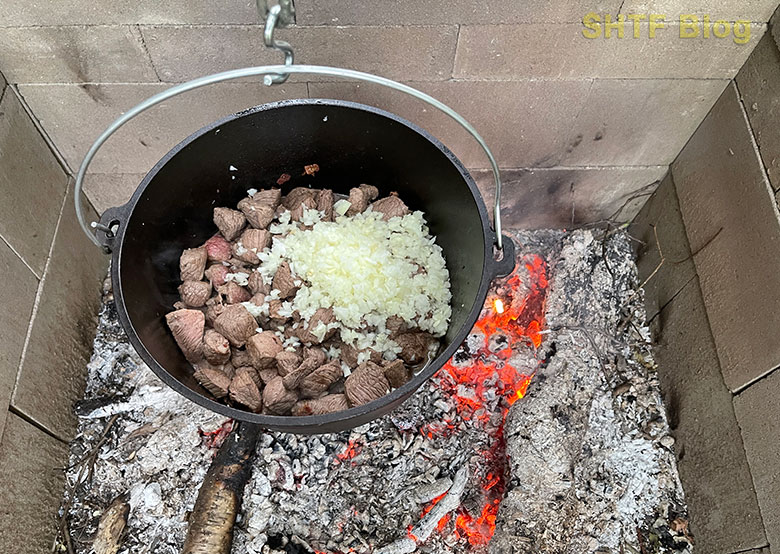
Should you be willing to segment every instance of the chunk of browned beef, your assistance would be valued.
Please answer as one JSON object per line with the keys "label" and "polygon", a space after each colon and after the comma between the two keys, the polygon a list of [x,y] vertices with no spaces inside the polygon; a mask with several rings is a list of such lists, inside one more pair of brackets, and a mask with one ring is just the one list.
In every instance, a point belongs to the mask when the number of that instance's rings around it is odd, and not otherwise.
{"label": "chunk of browned beef", "polygon": [[280,291],[279,297],[282,299],[286,299],[292,297],[296,293],[299,287],[293,282],[298,279],[293,277],[289,263],[285,260],[279,266],[272,282],[272,289],[276,289]]}
{"label": "chunk of browned beef", "polygon": [[[299,328],[297,335],[301,341],[307,344],[318,344],[332,337],[336,333],[336,328],[327,328],[327,326],[335,321],[335,317],[332,308],[318,308],[307,323],[306,325]],[[323,332],[324,328],[324,334],[320,339],[313,331]]]}
{"label": "chunk of browned beef", "polygon": [[237,237],[246,224],[246,217],[239,211],[228,208],[218,207],[213,210],[213,221],[226,240],[231,241]]}
{"label": "chunk of browned beef", "polygon": [[259,293],[254,295],[250,298],[249,302],[258,307],[262,306],[265,302],[266,297],[263,293]]}
{"label": "chunk of browned beef", "polygon": [[374,200],[378,197],[379,193],[378,188],[372,185],[364,184],[359,185],[359,189],[363,191],[366,198],[369,202]]}
{"label": "chunk of browned beef", "polygon": [[226,280],[226,276],[230,271],[228,268],[220,263],[216,263],[208,267],[205,272],[205,276],[211,282],[212,286],[216,288],[225,284]]}
{"label": "chunk of browned beef", "polygon": [[181,300],[189,307],[201,307],[205,305],[211,294],[211,283],[204,281],[184,281],[178,288]]}
{"label": "chunk of browned beef", "polygon": [[[373,349],[356,350],[351,344],[344,343],[340,349],[340,354],[341,360],[345,363],[352,369],[356,368],[359,364],[359,355],[361,354],[368,355],[368,360],[378,364],[382,362],[382,355]],[[366,359],[365,356],[360,356],[362,359]]]}
{"label": "chunk of browned beef", "polygon": [[307,376],[302,379],[299,385],[299,390],[302,397],[307,398],[315,398],[320,396],[324,393],[337,381],[343,377],[343,372],[341,368],[340,361],[336,359],[314,370]]}
{"label": "chunk of browned beef", "polygon": [[[302,203],[306,202],[309,207],[316,207],[316,201],[315,196],[316,192],[311,189],[304,187],[297,187],[292,189],[289,193],[282,198],[282,203],[287,209],[291,211],[299,207]],[[314,204],[308,204],[308,201],[314,201]]]}
{"label": "chunk of browned beef", "polygon": [[182,281],[200,281],[203,277],[207,259],[207,253],[206,248],[202,247],[185,249],[180,258],[180,277]]}
{"label": "chunk of browned beef", "polygon": [[232,255],[232,248],[230,243],[225,238],[218,234],[210,238],[204,243],[204,247],[207,253],[208,261],[225,262],[231,259]]}
{"label": "chunk of browned beef", "polygon": [[340,356],[343,362],[347,364],[351,369],[355,369],[358,364],[357,358],[358,352],[356,348],[350,344],[344,343],[340,349]]}
{"label": "chunk of browned beef", "polygon": [[260,377],[258,372],[254,367],[250,366],[242,366],[235,369],[235,375],[242,373],[247,373],[254,382],[261,390],[264,384]]}
{"label": "chunk of browned beef", "polygon": [[371,204],[372,211],[377,212],[382,214],[382,219],[386,221],[394,217],[402,217],[409,214],[410,210],[398,196],[390,196],[376,201]]}
{"label": "chunk of browned beef", "polygon": [[390,333],[390,337],[394,338],[399,335],[408,331],[408,325],[402,317],[393,315],[387,318],[386,323],[386,328]]}
{"label": "chunk of browned beef", "polygon": [[282,197],[280,189],[272,188],[268,189],[259,190],[252,198],[254,202],[267,205],[275,210],[279,205]]}
{"label": "chunk of browned beef", "polygon": [[303,352],[303,359],[312,358],[316,361],[315,365],[319,366],[325,363],[327,356],[326,352],[320,347],[306,347]]}
{"label": "chunk of browned beef", "polygon": [[256,271],[251,271],[248,281],[248,287],[253,295],[261,294],[266,295],[270,292],[270,287],[266,285],[260,273]]}
{"label": "chunk of browned beef", "polygon": [[233,347],[232,350],[232,356],[231,361],[234,366],[237,367],[252,366],[252,361],[251,356],[247,350]]}
{"label": "chunk of browned beef", "polygon": [[257,370],[257,373],[261,381],[266,385],[275,378],[279,376],[277,370],[273,368],[268,368],[270,369]]}
{"label": "chunk of browned beef", "polygon": [[229,395],[232,400],[248,408],[254,412],[260,412],[263,407],[263,397],[257,384],[249,372],[244,371],[242,372],[237,371],[235,376],[229,386]]}
{"label": "chunk of browned beef", "polygon": [[290,210],[291,218],[292,221],[297,221],[299,222],[303,220],[304,210],[312,210],[316,209],[317,203],[316,197],[312,196],[304,198],[296,207]]}
{"label": "chunk of browned beef", "polygon": [[284,385],[281,377],[276,377],[267,384],[263,392],[263,400],[266,410],[272,414],[281,415],[288,415],[291,409],[298,400],[298,396],[296,392],[288,390]]}
{"label": "chunk of browned beef", "polygon": [[207,368],[200,368],[194,372],[194,378],[216,398],[223,398],[227,396],[229,387],[231,383],[231,378],[225,373],[217,369]]}
{"label": "chunk of browned beef", "polygon": [[322,217],[323,221],[333,221],[333,208],[334,200],[333,191],[329,189],[323,189],[317,195],[317,204],[316,209],[324,214]]}
{"label": "chunk of browned beef", "polygon": [[220,366],[215,366],[222,369],[222,371],[232,379],[235,375],[236,370],[235,368],[229,360],[228,362]]}
{"label": "chunk of browned beef", "polygon": [[387,363],[383,367],[384,374],[392,388],[398,388],[410,380],[411,376],[411,372],[402,361],[398,359]]}
{"label": "chunk of browned beef", "polygon": [[303,360],[299,366],[294,370],[284,375],[283,380],[285,387],[291,390],[298,388],[302,380],[322,365],[324,364],[326,357],[325,353],[320,349],[306,349]]}
{"label": "chunk of browned beef", "polygon": [[321,415],[346,410],[349,406],[346,396],[343,394],[331,394],[318,399],[309,399],[296,403],[292,410],[292,415],[296,416]]}
{"label": "chunk of browned beef", "polygon": [[216,319],[214,323],[214,329],[228,339],[233,346],[243,346],[248,338],[254,334],[257,327],[257,323],[255,319],[242,304],[234,304],[225,307],[223,311]]}
{"label": "chunk of browned beef", "polygon": [[194,363],[202,358],[202,342],[205,324],[205,316],[200,310],[181,309],[166,314],[166,321],[168,326],[171,331],[176,342],[188,361]]}
{"label": "chunk of browned beef", "polygon": [[294,352],[283,350],[276,355],[276,364],[279,375],[284,376],[293,371],[301,364],[301,357]]}
{"label": "chunk of browned beef", "polygon": [[245,262],[251,264],[259,264],[258,254],[270,245],[271,239],[271,234],[266,229],[255,229],[251,228],[244,231],[237,242],[233,247],[233,253],[236,257]]}
{"label": "chunk of browned beef", "polygon": [[272,222],[276,208],[267,202],[260,199],[256,199],[252,197],[242,199],[239,203],[237,207],[244,215],[251,226],[257,229],[265,229]]}
{"label": "chunk of browned beef", "polygon": [[346,212],[345,216],[353,216],[365,211],[369,202],[367,193],[362,188],[355,187],[350,190],[348,199],[350,206]]}
{"label": "chunk of browned beef", "polygon": [[[247,263],[235,257],[231,257],[227,263],[231,273],[235,273],[240,272],[244,273],[249,274],[251,270],[247,267]],[[232,242],[231,247],[232,249]]]}
{"label": "chunk of browned beef", "polygon": [[272,367],[276,365],[276,355],[283,350],[282,343],[278,336],[273,331],[264,331],[254,335],[247,340],[247,350],[251,357],[253,366],[258,369],[263,369]]}
{"label": "chunk of browned beef", "polygon": [[224,302],[229,305],[249,301],[251,297],[250,292],[245,288],[239,285],[234,281],[230,280],[224,285],[218,288],[218,292],[224,297]]}
{"label": "chunk of browned beef", "polygon": [[354,406],[365,404],[383,396],[389,391],[389,384],[385,376],[382,368],[378,365],[370,361],[362,364],[346,378],[345,385],[345,391],[350,404]]}
{"label": "chunk of browned beef", "polygon": [[208,324],[213,327],[216,319],[225,309],[225,305],[221,296],[217,295],[206,300],[206,307],[205,316]]}
{"label": "chunk of browned beef", "polygon": [[274,325],[282,325],[287,322],[290,316],[283,315],[279,314],[282,307],[283,301],[281,300],[271,300],[269,303],[269,317]]}
{"label": "chunk of browned beef", "polygon": [[206,360],[202,359],[194,365],[196,370],[202,370],[207,369],[220,371],[225,373],[231,380],[235,374],[235,369],[231,362],[229,361],[223,364],[212,364]]}
{"label": "chunk of browned beef", "polygon": [[205,331],[203,339],[203,352],[204,356],[208,362],[215,365],[224,364],[230,359],[231,355],[230,343],[226,338],[213,329],[209,329]]}
{"label": "chunk of browned beef", "polygon": [[415,365],[426,361],[433,345],[436,343],[436,339],[426,332],[420,331],[401,334],[394,338],[395,342],[402,348],[400,355],[401,359],[406,363],[410,365]]}

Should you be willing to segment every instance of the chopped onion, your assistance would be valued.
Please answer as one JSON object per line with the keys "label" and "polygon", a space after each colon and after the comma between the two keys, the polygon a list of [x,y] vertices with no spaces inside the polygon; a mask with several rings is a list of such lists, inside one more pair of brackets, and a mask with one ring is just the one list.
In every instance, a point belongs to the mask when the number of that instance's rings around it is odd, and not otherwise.
{"label": "chopped onion", "polygon": [[225,276],[225,282],[231,281],[235,281],[238,285],[242,286],[246,286],[248,283],[249,274],[244,272],[238,272],[234,273],[227,273]]}

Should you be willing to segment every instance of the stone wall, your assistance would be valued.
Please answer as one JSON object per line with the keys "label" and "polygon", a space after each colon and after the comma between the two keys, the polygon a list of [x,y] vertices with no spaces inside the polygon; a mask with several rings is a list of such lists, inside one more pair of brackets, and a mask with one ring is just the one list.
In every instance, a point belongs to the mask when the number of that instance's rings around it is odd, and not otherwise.
{"label": "stone wall", "polygon": [[657,334],[659,365],[671,423],[674,428],[680,473],[688,500],[698,551],[716,554],[780,551],[780,414],[777,401],[780,392],[780,347],[776,338],[780,322],[780,219],[775,194],[780,185],[780,129],[777,124],[780,113],[780,52],[776,40],[767,33],[673,164],[670,172],[633,223],[634,233],[644,242],[639,261],[641,278],[651,278],[645,290],[647,306]]}
{"label": "stone wall", "polygon": [[0,552],[48,552],[54,535],[54,516],[60,501],[64,481],[62,468],[67,459],[67,445],[77,427],[71,404],[83,394],[85,369],[95,331],[95,316],[100,303],[100,284],[105,276],[107,257],[84,236],[75,219],[72,181],[26,111],[17,93],[0,74],[0,274],[3,280],[0,294],[0,489]]}
{"label": "stone wall", "polygon": [[[402,80],[454,106],[483,133],[505,171],[507,224],[514,226],[567,226],[608,217],[637,191],[650,191],[759,41],[778,0],[685,2],[681,0],[511,1],[507,0],[397,1],[296,0],[297,25],[278,34],[296,47],[297,62],[343,66]],[[281,53],[265,50],[253,0],[112,2],[108,0],[70,0],[66,2],[4,1],[0,6],[0,65],[62,154],[70,171],[74,171],[91,142],[121,112],[174,83],[230,68],[281,62]],[[116,135],[96,159],[86,189],[99,211],[125,201],[147,170],[176,142],[215,118],[263,102],[294,97],[333,97],[375,104],[422,124],[449,145],[477,175],[486,195],[491,195],[485,161],[468,135],[442,116],[399,93],[348,82],[295,78],[283,86],[266,87],[252,80],[222,84],[165,103]],[[740,45],[732,37],[680,39],[679,14],[688,12],[728,21],[748,20],[751,39]],[[626,21],[621,39],[616,28],[593,39],[584,38],[582,19],[589,12],[612,16],[664,14],[667,23],[650,39],[650,22],[634,23]],[[621,217],[630,219],[645,197],[629,204]]]}

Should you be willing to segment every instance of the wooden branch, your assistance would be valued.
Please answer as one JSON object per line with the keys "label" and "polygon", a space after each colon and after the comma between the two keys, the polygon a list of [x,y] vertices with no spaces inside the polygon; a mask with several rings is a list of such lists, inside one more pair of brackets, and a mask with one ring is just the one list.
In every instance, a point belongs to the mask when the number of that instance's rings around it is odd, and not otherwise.
{"label": "wooden branch", "polygon": [[126,494],[122,494],[113,500],[109,507],[105,510],[100,519],[96,536],[94,540],[92,548],[95,554],[117,554],[121,546],[125,530],[130,509]]}
{"label": "wooden branch", "polygon": [[258,426],[241,422],[236,424],[221,446],[208,471],[201,487],[192,513],[189,519],[190,524],[181,554],[230,554],[235,521],[241,506],[243,491],[251,473],[251,468],[261,430]]}
{"label": "wooden branch", "polygon": [[[70,466],[63,468],[64,473],[70,470],[79,467],[72,486],[66,476],[65,490],[66,500],[62,508],[62,516],[59,518],[57,530],[57,539],[52,546],[52,552],[55,552],[58,546],[58,541],[61,537],[68,554],[75,554],[71,540],[69,527],[67,521],[76,491],[78,487],[83,486],[91,482],[98,453],[103,444],[108,440],[108,433],[119,418],[119,414],[116,414],[108,421],[95,446],[81,458]],[[88,475],[84,478],[85,469]]]}
{"label": "wooden branch", "polygon": [[654,235],[655,241],[659,256],[660,260],[656,267],[651,273],[639,286],[627,300],[626,303],[630,302],[634,297],[638,294],[639,290],[643,289],[647,284],[657,273],[661,268],[665,262],[665,257],[662,251],[659,239],[658,240],[657,228],[655,225],[651,225]]}

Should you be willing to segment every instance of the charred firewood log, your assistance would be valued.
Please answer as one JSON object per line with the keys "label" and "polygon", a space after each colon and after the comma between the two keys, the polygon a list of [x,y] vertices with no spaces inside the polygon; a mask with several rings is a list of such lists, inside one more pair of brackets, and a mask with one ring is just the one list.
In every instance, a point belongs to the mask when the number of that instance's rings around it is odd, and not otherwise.
{"label": "charred firewood log", "polygon": [[189,527],[181,554],[229,554],[231,550],[234,524],[241,506],[243,492],[249,477],[258,439],[262,431],[260,427],[242,422],[234,425],[233,429],[221,446],[205,477],[189,520]]}

